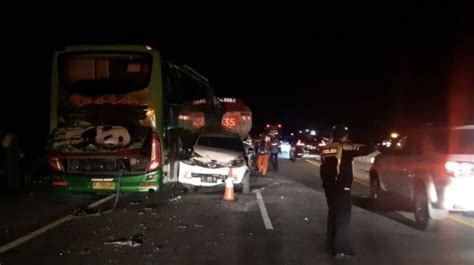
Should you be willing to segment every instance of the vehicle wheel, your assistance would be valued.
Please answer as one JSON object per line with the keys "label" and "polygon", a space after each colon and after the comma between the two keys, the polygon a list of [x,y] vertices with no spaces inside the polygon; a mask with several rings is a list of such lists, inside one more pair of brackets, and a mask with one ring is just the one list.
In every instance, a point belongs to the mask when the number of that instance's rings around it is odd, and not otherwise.
{"label": "vehicle wheel", "polygon": [[370,181],[370,197],[375,203],[375,201],[379,201],[381,196],[381,191],[379,179],[377,175],[376,174],[373,176],[371,176]]}
{"label": "vehicle wheel", "polygon": [[422,230],[434,230],[437,226],[437,220],[432,219],[430,215],[430,204],[428,198],[427,193],[423,186],[416,189],[416,193],[414,197],[414,215],[417,227]]}
{"label": "vehicle wheel", "polygon": [[247,174],[245,174],[244,179],[242,181],[242,193],[245,194],[249,194],[250,192],[250,182],[249,173]]}

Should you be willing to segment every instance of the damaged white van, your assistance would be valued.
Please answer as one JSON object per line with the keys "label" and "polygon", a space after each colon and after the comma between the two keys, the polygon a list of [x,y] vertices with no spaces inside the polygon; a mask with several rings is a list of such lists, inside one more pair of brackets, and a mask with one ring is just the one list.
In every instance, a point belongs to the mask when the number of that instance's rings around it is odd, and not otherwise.
{"label": "damaged white van", "polygon": [[199,136],[193,149],[191,156],[187,159],[180,162],[179,182],[183,184],[189,191],[194,191],[196,187],[209,187],[223,185],[227,177],[231,174],[234,184],[242,186],[242,190],[244,194],[249,193],[250,188],[249,183],[250,170],[245,152],[246,152],[242,141],[239,135],[226,132],[220,132],[216,133],[204,133]]}

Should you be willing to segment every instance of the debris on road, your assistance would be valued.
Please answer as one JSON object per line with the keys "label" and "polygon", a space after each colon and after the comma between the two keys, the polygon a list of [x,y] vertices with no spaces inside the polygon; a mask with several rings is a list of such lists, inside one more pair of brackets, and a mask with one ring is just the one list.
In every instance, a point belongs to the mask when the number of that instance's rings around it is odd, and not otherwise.
{"label": "debris on road", "polygon": [[103,244],[108,245],[126,246],[134,247],[137,247],[141,245],[141,244],[135,242],[131,240],[119,240],[117,241],[106,242]]}
{"label": "debris on road", "polygon": [[179,196],[172,198],[168,201],[173,202],[174,202],[182,199],[181,195],[177,195]]}
{"label": "debris on road", "polygon": [[284,196],[281,196],[282,201],[284,198]]}
{"label": "debris on road", "polygon": [[309,221],[309,218],[305,217],[304,219],[305,221]]}
{"label": "debris on road", "polygon": [[180,224],[179,223],[178,228],[183,229],[184,229],[188,228],[188,225],[184,224]]}
{"label": "debris on road", "polygon": [[205,226],[201,224],[195,224],[194,227],[198,228],[202,228]]}
{"label": "debris on road", "polygon": [[78,209],[74,209],[73,214],[75,216],[84,216],[88,214],[84,209],[76,208]]}
{"label": "debris on road", "polygon": [[108,245],[123,246],[137,247],[141,245],[143,242],[143,235],[139,234],[132,236],[131,239],[124,239],[124,238],[112,241],[104,242],[104,245]]}
{"label": "debris on road", "polygon": [[60,251],[59,256],[62,256],[66,254],[69,254],[71,252],[68,250],[62,252],[61,253]]}
{"label": "debris on road", "polygon": [[130,200],[129,205],[138,205],[142,202],[140,201],[136,200],[138,201],[131,201]]}
{"label": "debris on road", "polygon": [[80,250],[79,255],[86,255],[91,254],[91,252],[89,248],[84,248]]}
{"label": "debris on road", "polygon": [[145,213],[141,212],[138,212],[138,215],[143,215]]}

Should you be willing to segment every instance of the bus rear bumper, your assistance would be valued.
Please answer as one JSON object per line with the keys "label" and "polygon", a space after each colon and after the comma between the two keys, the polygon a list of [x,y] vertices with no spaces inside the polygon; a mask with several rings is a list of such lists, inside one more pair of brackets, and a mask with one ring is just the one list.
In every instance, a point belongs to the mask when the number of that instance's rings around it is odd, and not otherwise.
{"label": "bus rear bumper", "polygon": [[77,193],[110,193],[117,192],[118,188],[122,192],[128,193],[155,192],[161,191],[162,186],[163,172],[161,170],[150,173],[120,177],[116,176],[100,176],[78,175],[71,175],[65,174],[53,176],[52,184],[55,191]]}

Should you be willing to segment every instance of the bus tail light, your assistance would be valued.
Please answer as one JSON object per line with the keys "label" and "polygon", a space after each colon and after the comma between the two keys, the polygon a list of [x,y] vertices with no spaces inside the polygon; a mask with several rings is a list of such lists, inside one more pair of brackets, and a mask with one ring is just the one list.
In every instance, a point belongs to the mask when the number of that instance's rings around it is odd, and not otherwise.
{"label": "bus tail light", "polygon": [[52,179],[52,186],[59,187],[67,187],[69,184],[66,180],[59,176],[53,176]]}
{"label": "bus tail light", "polygon": [[161,166],[162,162],[161,150],[161,146],[158,138],[155,134],[152,139],[152,143],[150,161],[147,167],[147,172],[150,172],[155,170],[159,167]]}

